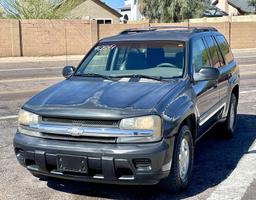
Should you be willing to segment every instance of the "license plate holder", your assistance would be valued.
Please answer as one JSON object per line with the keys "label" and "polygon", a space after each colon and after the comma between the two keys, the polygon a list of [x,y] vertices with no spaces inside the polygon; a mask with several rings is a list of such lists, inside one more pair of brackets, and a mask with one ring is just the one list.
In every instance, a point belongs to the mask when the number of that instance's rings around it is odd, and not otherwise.
{"label": "license plate holder", "polygon": [[57,158],[57,167],[58,171],[66,172],[81,173],[85,174],[88,173],[88,166],[87,157],[78,156],[70,155],[58,155]]}

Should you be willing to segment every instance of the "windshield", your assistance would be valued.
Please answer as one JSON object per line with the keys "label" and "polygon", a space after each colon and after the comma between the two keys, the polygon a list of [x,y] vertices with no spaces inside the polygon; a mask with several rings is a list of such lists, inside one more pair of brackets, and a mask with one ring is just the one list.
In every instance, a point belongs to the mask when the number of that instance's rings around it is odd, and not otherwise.
{"label": "windshield", "polygon": [[151,42],[124,42],[108,43],[100,44],[93,49],[87,57],[82,63],[76,73],[76,75],[97,74],[114,77],[128,76],[132,76],[137,75],[167,78],[171,78],[182,77],[184,69],[185,44],[182,42]]}

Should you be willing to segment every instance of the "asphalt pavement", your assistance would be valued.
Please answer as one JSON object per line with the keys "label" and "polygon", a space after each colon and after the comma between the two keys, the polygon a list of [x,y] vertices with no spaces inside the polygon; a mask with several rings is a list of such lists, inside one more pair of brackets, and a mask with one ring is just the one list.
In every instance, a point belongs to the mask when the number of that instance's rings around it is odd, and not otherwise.
{"label": "asphalt pavement", "polygon": [[66,65],[72,65],[76,66],[80,60],[73,59],[66,62],[66,58],[32,59],[28,58],[20,59],[0,59],[0,164],[0,200],[11,199],[23,200],[28,199],[62,199],[135,199],[187,199],[191,200],[198,199],[202,200],[209,199],[256,199],[256,142],[255,144],[256,135],[256,50],[244,50],[242,51],[235,51],[236,58],[240,66],[241,76],[240,101],[238,111],[238,121],[235,137],[229,140],[224,140],[219,137],[213,132],[205,137],[197,144],[195,152],[195,163],[193,173],[193,179],[188,189],[180,194],[173,194],[162,190],[156,186],[124,186],[84,183],[56,180],[40,180],[34,177],[26,170],[17,163],[13,150],[12,142],[17,126],[17,113],[22,104],[32,96],[47,87],[62,80],[62,68]]}

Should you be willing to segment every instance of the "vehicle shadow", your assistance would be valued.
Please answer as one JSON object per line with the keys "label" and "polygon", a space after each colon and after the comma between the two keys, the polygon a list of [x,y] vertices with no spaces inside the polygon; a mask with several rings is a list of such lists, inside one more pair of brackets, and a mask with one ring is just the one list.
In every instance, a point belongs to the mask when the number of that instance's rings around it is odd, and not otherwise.
{"label": "vehicle shadow", "polygon": [[173,193],[161,190],[158,186],[126,186],[112,185],[98,184],[74,182],[58,180],[48,180],[47,184],[50,188],[67,193],[92,197],[116,199],[178,199],[191,197],[199,194],[217,185],[227,178],[229,175],[235,168],[242,156],[247,153],[256,153],[254,152],[248,152],[251,145],[256,138],[256,115],[238,115],[238,122],[235,137],[229,140],[222,139],[222,138],[213,132],[204,137],[202,140],[197,143],[195,154],[195,160],[193,174],[193,178],[190,185],[187,190],[180,194],[173,194]]}

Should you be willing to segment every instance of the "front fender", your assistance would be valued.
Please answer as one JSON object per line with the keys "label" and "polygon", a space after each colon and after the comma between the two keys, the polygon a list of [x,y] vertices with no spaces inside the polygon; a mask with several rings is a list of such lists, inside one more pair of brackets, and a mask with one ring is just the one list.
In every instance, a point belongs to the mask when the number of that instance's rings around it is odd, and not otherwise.
{"label": "front fender", "polygon": [[162,116],[164,120],[164,137],[171,137],[177,134],[182,123],[187,117],[191,115],[195,115],[196,117],[196,110],[194,101],[192,99],[193,95],[191,94],[185,94],[181,96],[180,96],[174,101],[169,104],[164,111]]}

